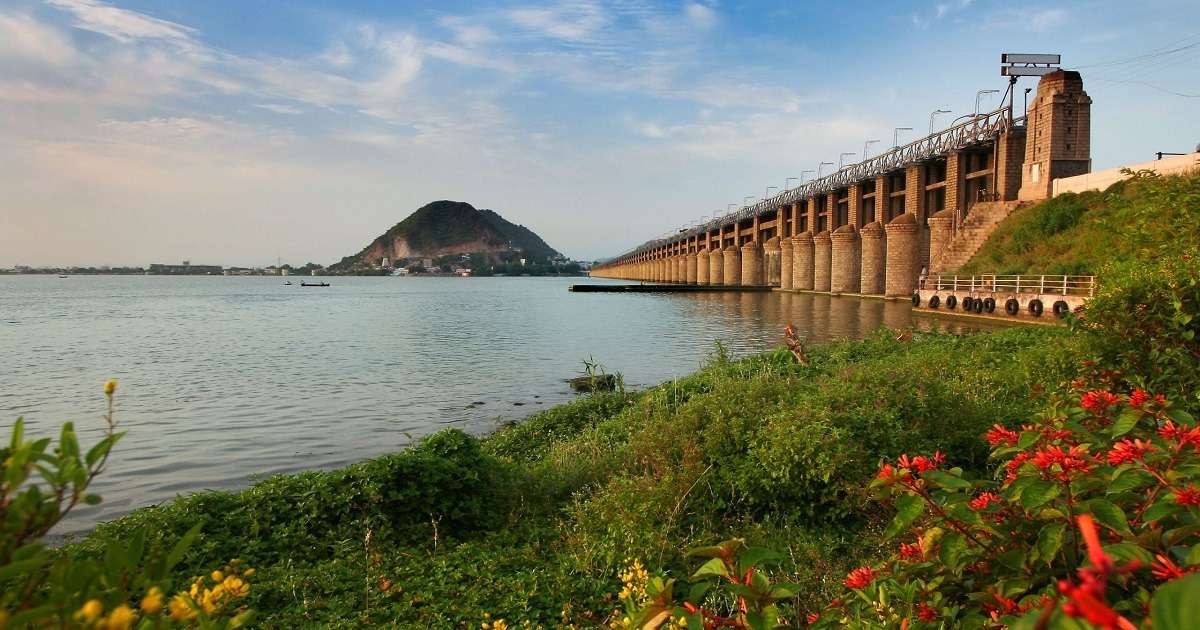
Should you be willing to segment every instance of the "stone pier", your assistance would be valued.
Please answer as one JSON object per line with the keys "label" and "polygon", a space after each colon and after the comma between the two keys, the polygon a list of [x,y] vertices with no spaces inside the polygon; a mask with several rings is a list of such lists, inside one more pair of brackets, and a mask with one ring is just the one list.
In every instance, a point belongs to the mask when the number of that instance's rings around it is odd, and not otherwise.
{"label": "stone pier", "polygon": [[724,261],[723,252],[718,245],[714,245],[714,249],[709,256],[709,283],[712,285],[724,285],[723,278]]}
{"label": "stone pier", "polygon": [[911,295],[915,289],[919,273],[918,258],[920,247],[920,232],[916,217],[913,213],[905,213],[898,216],[885,226],[887,244],[885,278],[885,295],[891,297],[903,297]]}
{"label": "stone pier", "polygon": [[803,232],[793,238],[793,288],[810,291],[814,289],[814,241],[811,232]]}
{"label": "stone pier", "polygon": [[751,241],[744,244],[741,248],[741,269],[740,284],[743,286],[759,286],[763,284],[763,255],[762,250],[757,243]]}
{"label": "stone pier", "polygon": [[707,248],[701,248],[696,255],[695,265],[696,267],[696,284],[704,286],[709,285],[710,272],[709,253]]}
{"label": "stone pier", "polygon": [[826,292],[831,291],[831,267],[832,245],[830,234],[827,230],[819,233],[814,237],[814,286],[812,290]]}
{"label": "stone pier", "polygon": [[846,224],[836,229],[831,235],[831,291],[835,293],[859,293],[861,278],[861,261],[860,238],[853,225]]}
{"label": "stone pier", "polygon": [[780,242],[780,287],[789,290],[793,288],[793,253],[794,249],[793,242],[793,238],[783,238]]}
{"label": "stone pier", "polygon": [[861,269],[860,292],[869,295],[882,295],[885,290],[886,241],[884,228],[878,220],[864,225],[860,232],[861,248]]}
{"label": "stone pier", "polygon": [[781,286],[781,247],[779,237],[772,237],[766,241],[763,247],[763,258],[764,284],[776,287]]}
{"label": "stone pier", "polygon": [[741,273],[742,269],[738,247],[735,245],[730,245],[723,251],[723,284],[726,286],[739,286],[741,283]]}

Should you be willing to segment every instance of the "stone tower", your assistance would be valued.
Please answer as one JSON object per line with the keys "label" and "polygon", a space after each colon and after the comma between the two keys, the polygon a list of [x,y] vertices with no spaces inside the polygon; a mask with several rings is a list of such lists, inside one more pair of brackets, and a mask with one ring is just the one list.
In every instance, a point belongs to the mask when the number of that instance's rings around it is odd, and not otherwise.
{"label": "stone tower", "polygon": [[1051,195],[1051,183],[1053,179],[1078,175],[1090,172],[1090,106],[1092,101],[1084,90],[1080,73],[1073,71],[1059,70],[1041,77],[1036,94],[1028,109],[1025,154],[1018,200],[1043,200]]}

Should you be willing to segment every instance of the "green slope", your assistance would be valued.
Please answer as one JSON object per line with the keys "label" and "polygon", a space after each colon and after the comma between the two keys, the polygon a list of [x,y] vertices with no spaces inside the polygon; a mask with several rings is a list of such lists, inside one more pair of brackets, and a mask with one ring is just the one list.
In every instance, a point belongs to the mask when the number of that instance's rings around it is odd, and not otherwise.
{"label": "green slope", "polygon": [[1105,191],[1091,191],[1080,194],[1067,193],[1035,205],[1018,209],[1002,222],[981,249],[959,272],[964,274],[1001,273],[1093,274],[1110,262],[1183,255],[1185,247],[1200,241],[1200,175],[1160,177],[1144,173],[1113,185]]}

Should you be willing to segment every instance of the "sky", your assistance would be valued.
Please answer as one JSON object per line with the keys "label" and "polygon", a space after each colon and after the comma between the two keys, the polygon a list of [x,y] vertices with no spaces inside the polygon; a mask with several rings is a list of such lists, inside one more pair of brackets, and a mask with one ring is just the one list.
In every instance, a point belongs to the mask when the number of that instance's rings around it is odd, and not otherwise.
{"label": "sky", "polygon": [[[978,91],[1006,87],[998,68],[1001,52],[1061,52],[1064,67],[1080,69],[1093,103],[1093,162],[1096,169],[1151,159],[1155,151],[1191,151],[1200,138],[1200,1],[1180,0],[1062,2],[1021,0],[786,1],[520,0],[516,2],[246,0],[0,0],[0,266],[145,265],[154,262],[236,265],[331,263],[361,247],[417,208],[438,198],[465,201],[530,227],[566,256],[586,260],[610,256],[785,183],[824,161],[855,161],[872,138],[871,153],[891,145],[896,126],[927,133],[932,110],[951,109],[936,126],[973,111]],[[998,106],[995,95],[982,95],[982,109]]]}

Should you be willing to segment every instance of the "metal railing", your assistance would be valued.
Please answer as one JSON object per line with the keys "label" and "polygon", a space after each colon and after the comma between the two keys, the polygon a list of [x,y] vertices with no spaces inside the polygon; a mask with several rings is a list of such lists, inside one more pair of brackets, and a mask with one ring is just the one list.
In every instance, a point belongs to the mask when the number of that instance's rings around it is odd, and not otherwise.
{"label": "metal railing", "polygon": [[1005,104],[993,111],[972,117],[963,122],[878,155],[847,166],[831,174],[786,190],[762,201],[749,205],[699,225],[681,229],[667,237],[651,240],[608,260],[603,264],[623,260],[640,253],[711,231],[719,227],[771,212],[788,204],[846,187],[853,183],[870,179],[931,158],[940,156],[994,139],[1013,128],[1024,124],[1025,117],[1012,118],[1011,104]]}
{"label": "metal railing", "polygon": [[1095,289],[1095,276],[1061,275],[974,275],[970,276],[948,275],[936,275],[925,278],[921,283],[921,288],[931,290],[961,292],[988,292],[1006,294],[1015,294],[1026,293],[1083,297],[1093,297]]}

